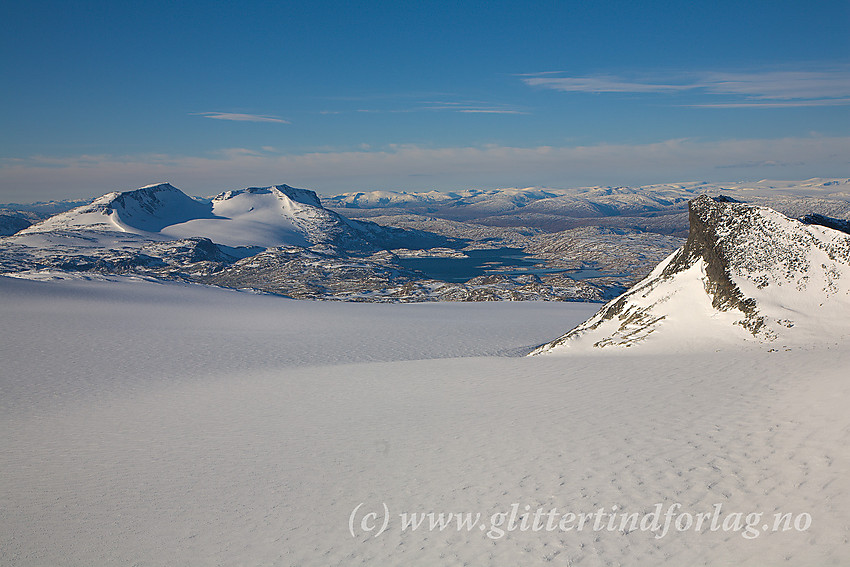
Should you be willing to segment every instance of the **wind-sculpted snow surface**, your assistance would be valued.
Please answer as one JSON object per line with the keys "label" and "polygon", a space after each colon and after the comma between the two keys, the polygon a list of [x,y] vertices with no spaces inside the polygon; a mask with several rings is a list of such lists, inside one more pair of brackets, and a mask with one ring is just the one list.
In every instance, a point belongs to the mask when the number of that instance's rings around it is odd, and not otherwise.
{"label": "wind-sculpted snow surface", "polygon": [[608,304],[594,317],[555,341],[537,349],[535,353],[558,352],[589,347],[632,346],[645,342],[661,348],[686,345],[689,349],[698,345],[704,348],[729,343],[763,342],[777,347],[800,342],[817,342],[825,337],[850,337],[850,236],[835,229],[796,221],[767,208],[703,196],[690,203],[690,232],[686,245],[660,264],[648,277]]}
{"label": "wind-sculpted snow surface", "polygon": [[[0,277],[0,566],[201,565],[338,566],[737,565],[847,565],[850,516],[850,422],[847,342],[828,334],[816,345],[789,351],[642,353],[617,356],[513,357],[594,312],[593,304],[547,302],[386,305],[303,301],[199,286],[110,276],[97,280],[30,281]],[[437,524],[449,514],[479,515],[476,525]],[[413,513],[425,521],[412,528]]]}

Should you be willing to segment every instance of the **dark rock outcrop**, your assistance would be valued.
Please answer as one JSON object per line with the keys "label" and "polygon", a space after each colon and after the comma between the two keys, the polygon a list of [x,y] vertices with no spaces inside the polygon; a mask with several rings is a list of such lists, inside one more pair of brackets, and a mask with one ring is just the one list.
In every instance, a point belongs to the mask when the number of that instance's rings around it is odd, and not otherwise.
{"label": "dark rock outcrop", "polygon": [[[813,322],[811,329],[823,327],[818,317],[833,317],[836,312],[850,311],[850,237],[827,228],[813,227],[787,217],[771,209],[725,199],[713,199],[703,195],[689,202],[690,229],[686,244],[663,262],[646,278],[605,306],[593,317],[558,339],[535,350],[535,355],[583,337],[595,347],[614,345],[632,346],[664,326],[666,319],[673,317],[679,321],[678,332],[710,332],[715,337],[735,334],[730,327],[739,326],[746,330],[752,340],[773,341],[795,326],[795,321]],[[688,299],[671,301],[677,296]]]}

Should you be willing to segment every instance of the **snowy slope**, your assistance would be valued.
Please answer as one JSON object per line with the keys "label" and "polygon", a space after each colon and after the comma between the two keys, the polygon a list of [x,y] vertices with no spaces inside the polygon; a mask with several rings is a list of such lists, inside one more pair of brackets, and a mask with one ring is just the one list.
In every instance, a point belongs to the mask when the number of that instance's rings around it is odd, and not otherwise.
{"label": "snowy slope", "polygon": [[203,236],[209,238],[215,242],[233,246],[250,245],[269,247],[286,245],[309,246],[310,221],[320,215],[321,206],[315,193],[283,186],[263,188],[251,188],[223,193],[213,198],[210,204],[214,217],[189,220],[166,227],[162,230],[162,234],[176,238]]}
{"label": "snowy slope", "polygon": [[155,233],[170,225],[198,218],[211,218],[213,214],[210,207],[189,197],[176,188],[166,183],[146,186],[133,191],[123,192],[114,192],[101,196],[90,203],[53,216],[24,230],[20,234],[29,234],[63,230],[111,230],[142,234]]}
{"label": "snowy slope", "polygon": [[810,225],[788,218],[771,209],[702,196],[690,203],[690,233],[686,245],[657,266],[650,275],[621,296],[609,303],[592,318],[558,339],[537,349],[534,354],[612,347],[651,346],[660,349],[705,349],[727,344],[766,343],[778,347],[789,344],[818,343],[826,338],[843,340],[850,335],[850,238],[847,234],[824,226]]}
{"label": "snowy slope", "polygon": [[[571,303],[523,303],[374,305],[294,301],[192,285],[127,280],[35,282],[0,278],[0,353],[0,565],[256,565],[283,566],[596,565],[681,566],[848,565],[850,513],[850,423],[847,343],[826,342],[811,350],[572,357],[569,364],[556,357],[505,357],[591,315],[593,306]],[[480,513],[475,527],[402,529],[401,514]],[[659,527],[619,529],[621,513],[648,517],[660,505]],[[613,528],[593,515],[582,530],[567,514],[609,514],[617,507]],[[695,514],[713,514],[720,505],[718,528],[692,526]],[[776,513],[791,514],[789,530],[772,530]],[[662,530],[670,509],[685,529]],[[542,510],[542,528],[534,528],[537,509]],[[515,506],[514,530],[506,526]],[[499,519],[504,533],[489,530]],[[377,533],[386,512],[387,531]]]}
{"label": "snowy slope", "polygon": [[[96,233],[115,231],[136,234],[145,239],[160,240],[202,237],[227,246],[257,246],[262,247],[327,245],[348,249],[371,249],[406,247],[412,248],[445,243],[445,239],[430,239],[421,233],[381,227],[372,223],[351,220],[324,208],[314,192],[283,185],[223,192],[207,203],[193,199],[168,183],[148,186],[134,191],[107,194],[86,205],[56,215],[18,233],[17,237],[41,234],[62,233],[86,231]],[[86,235],[93,239],[101,238],[102,234]]]}

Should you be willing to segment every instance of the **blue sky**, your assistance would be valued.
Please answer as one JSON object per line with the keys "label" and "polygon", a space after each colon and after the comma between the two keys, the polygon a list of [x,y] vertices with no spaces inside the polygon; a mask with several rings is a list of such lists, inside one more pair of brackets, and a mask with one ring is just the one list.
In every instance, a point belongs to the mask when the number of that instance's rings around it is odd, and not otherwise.
{"label": "blue sky", "polygon": [[608,185],[698,180],[718,181],[850,176],[850,1],[574,2],[49,2],[5,2],[0,9],[0,202],[86,197],[167,180],[191,194],[209,194],[242,186],[286,183],[327,193],[367,190],[449,190],[473,187]]}

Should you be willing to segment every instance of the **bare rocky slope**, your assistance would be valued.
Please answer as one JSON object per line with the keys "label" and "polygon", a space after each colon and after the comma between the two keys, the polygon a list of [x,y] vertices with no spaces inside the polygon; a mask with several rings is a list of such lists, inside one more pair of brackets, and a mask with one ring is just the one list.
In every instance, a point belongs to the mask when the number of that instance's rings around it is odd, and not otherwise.
{"label": "bare rocky slope", "polygon": [[559,338],[535,350],[532,354],[557,353],[650,345],[660,349],[751,343],[786,347],[826,336],[838,341],[846,340],[850,329],[850,235],[820,224],[807,224],[787,217],[771,209],[737,202],[731,199],[702,196],[689,203],[690,231],[685,245],[659,264],[648,277],[603,307],[595,316]]}

